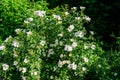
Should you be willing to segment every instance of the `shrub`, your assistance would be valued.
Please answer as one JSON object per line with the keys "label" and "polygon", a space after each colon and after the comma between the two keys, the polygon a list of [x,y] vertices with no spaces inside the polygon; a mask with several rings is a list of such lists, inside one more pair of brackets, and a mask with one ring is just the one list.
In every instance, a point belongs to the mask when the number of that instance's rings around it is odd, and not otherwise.
{"label": "shrub", "polygon": [[[24,22],[24,29],[19,28],[15,30],[17,36],[15,37],[10,36],[1,44],[0,49],[0,70],[1,79],[14,80],[22,80],[20,79],[27,80],[40,80],[38,79],[45,80],[51,80],[49,79],[58,80],[76,80],[80,79],[83,80],[87,75],[91,71],[95,68],[97,70],[94,70],[96,74],[97,75],[102,74],[106,74],[106,72],[110,68],[105,61],[100,58],[103,53],[103,51],[99,45],[93,37],[94,33],[93,31],[90,31],[90,34],[87,34],[86,30],[83,25],[85,23],[91,22],[89,21],[92,19],[83,13],[85,7],[80,7],[82,11],[76,12],[77,8],[73,7],[69,12],[67,11],[60,12],[54,13],[54,11],[43,11],[39,10],[34,12],[34,16],[32,17],[27,18]],[[106,78],[106,75],[102,75],[103,76],[97,76],[98,79],[102,80]]]}
{"label": "shrub", "polygon": [[0,0],[0,14],[1,12],[0,17],[0,22],[1,22],[0,26],[0,30],[1,34],[0,35],[2,39],[3,40],[10,35],[15,35],[14,30],[14,29],[19,28],[22,24],[22,23],[24,20],[26,18],[30,16],[32,16],[30,15],[34,12],[32,11],[38,9],[44,10],[42,9],[46,9],[46,5],[47,5],[45,2],[41,1],[34,2],[30,2],[27,0]]}
{"label": "shrub", "polygon": [[[120,7],[119,8],[120,2],[117,0],[115,1],[111,0],[107,1],[103,0],[47,0],[47,1],[49,4],[48,8],[53,8],[57,6],[61,6],[62,5],[67,4],[71,7],[73,6],[80,7],[78,6],[83,5],[87,7],[85,11],[85,15],[86,14],[90,16],[92,20],[89,24],[89,26],[87,23],[86,28],[87,30],[91,30],[96,32],[97,34],[96,33],[95,37],[100,39],[102,42],[103,40],[106,45],[103,46],[103,49],[107,50],[111,48],[114,48],[115,51],[118,46],[116,48],[116,44],[113,43],[117,41],[115,38],[120,36],[120,27],[119,23],[120,19],[117,17],[119,17]],[[115,36],[116,37],[111,36],[113,33]]]}

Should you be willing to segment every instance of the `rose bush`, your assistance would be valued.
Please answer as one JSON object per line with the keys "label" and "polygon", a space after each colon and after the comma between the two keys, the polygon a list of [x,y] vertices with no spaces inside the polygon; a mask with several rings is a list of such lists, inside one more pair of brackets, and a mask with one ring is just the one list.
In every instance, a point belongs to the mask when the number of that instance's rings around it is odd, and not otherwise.
{"label": "rose bush", "polygon": [[[102,80],[106,74],[106,70],[109,70],[109,66],[104,60],[100,58],[103,53],[102,49],[93,37],[94,33],[93,31],[87,32],[83,25],[85,23],[91,22],[91,18],[89,16],[85,15],[83,11],[84,11],[85,7],[80,7],[81,11],[77,12],[76,13],[77,8],[73,7],[70,11],[57,12],[57,13],[53,11],[43,11],[39,10],[34,12],[33,17],[30,17],[25,20],[24,21],[24,29],[19,28],[15,30],[15,31],[17,35],[16,37],[9,36],[0,46],[0,79],[11,80],[51,80],[49,79],[58,80],[81,80],[85,79],[86,75],[90,72],[92,68],[95,68],[95,73],[98,74],[103,71],[104,75],[99,76],[98,79]],[[102,64],[105,63],[107,64]]]}

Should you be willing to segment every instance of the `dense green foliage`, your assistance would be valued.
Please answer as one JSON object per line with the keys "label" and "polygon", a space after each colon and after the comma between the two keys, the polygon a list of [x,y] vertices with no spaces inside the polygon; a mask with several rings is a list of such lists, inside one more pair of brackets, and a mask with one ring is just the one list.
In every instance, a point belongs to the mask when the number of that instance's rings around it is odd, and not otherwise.
{"label": "dense green foliage", "polygon": [[42,1],[35,2],[31,2],[27,0],[0,0],[0,24],[1,22],[0,27],[0,34],[1,32],[0,36],[2,39],[3,40],[10,35],[14,35],[15,33],[14,34],[14,29],[15,29],[21,26],[25,18],[29,17],[33,12],[35,10],[41,9],[42,10],[47,8],[46,6],[47,4],[41,0]]}

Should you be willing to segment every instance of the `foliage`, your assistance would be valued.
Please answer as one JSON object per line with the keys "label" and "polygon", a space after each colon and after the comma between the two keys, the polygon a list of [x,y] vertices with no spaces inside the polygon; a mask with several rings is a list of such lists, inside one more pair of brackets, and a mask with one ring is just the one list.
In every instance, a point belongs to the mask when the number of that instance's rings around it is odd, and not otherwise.
{"label": "foliage", "polygon": [[[102,47],[106,50],[107,50],[111,48],[111,47],[115,49],[114,50],[116,49],[116,44],[113,43],[116,42],[116,37],[119,37],[120,35],[120,27],[119,23],[120,19],[117,17],[120,17],[119,15],[120,9],[119,4],[120,6],[120,2],[117,0],[108,0],[110,1],[102,0],[47,0],[48,3],[49,1],[49,6],[47,7],[51,8],[55,8],[54,7],[63,5],[67,4],[71,7],[73,6],[80,7],[78,6],[82,5],[87,7],[85,11],[85,15],[86,14],[90,16],[92,20],[89,24],[90,25],[86,25],[86,29],[89,30],[95,31],[97,34],[96,33],[95,37],[100,39],[101,40],[105,42],[103,43],[107,44]],[[110,36],[113,34],[116,36],[114,37]]]}
{"label": "foliage", "polygon": [[0,35],[2,39],[3,40],[10,35],[14,35],[15,33],[14,34],[14,29],[15,29],[21,26],[23,21],[24,21],[24,19],[30,16],[32,15],[30,14],[32,14],[34,10],[41,9],[41,10],[46,9],[47,9],[46,5],[47,5],[45,2],[41,1],[36,2],[32,2],[32,3],[27,0],[0,0],[0,24],[1,22],[0,27],[0,33],[1,33]]}
{"label": "foliage", "polygon": [[40,80],[38,79],[45,80],[51,80],[49,79],[58,80],[77,80],[79,79],[84,80],[91,72],[95,71],[97,77],[94,77],[100,80],[108,79],[106,75],[107,75],[107,71],[109,71],[110,67],[107,62],[103,59],[101,59],[102,54],[103,56],[103,51],[102,49],[93,37],[94,33],[93,31],[90,31],[88,35],[83,25],[85,23],[86,23],[90,22],[91,18],[85,15],[83,11],[84,11],[85,7],[79,7],[82,9],[78,12],[76,12],[77,8],[73,7],[70,11],[57,12],[53,10],[54,11],[45,11],[39,10],[34,12],[34,15],[24,20],[24,28],[21,28],[15,29],[17,36],[14,37],[10,36],[0,45],[0,73],[0,77],[1,79],[14,80],[22,80],[20,79],[27,80]]}

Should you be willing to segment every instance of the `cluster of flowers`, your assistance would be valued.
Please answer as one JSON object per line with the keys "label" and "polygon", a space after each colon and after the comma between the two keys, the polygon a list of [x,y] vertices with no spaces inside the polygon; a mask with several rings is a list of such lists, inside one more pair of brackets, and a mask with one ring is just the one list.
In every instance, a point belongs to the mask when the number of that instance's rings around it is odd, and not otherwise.
{"label": "cluster of flowers", "polygon": [[[97,47],[95,42],[95,44],[91,42],[85,38],[86,32],[82,24],[84,22],[82,21],[90,22],[91,18],[87,17],[89,16],[83,15],[75,16],[73,21],[73,18],[69,18],[71,17],[71,13],[67,12],[64,12],[63,15],[60,15],[52,14],[52,19],[48,16],[47,18],[46,11],[35,11],[33,14],[39,18],[35,18],[36,21],[38,21],[36,25],[34,22],[34,18],[27,18],[24,22],[25,24],[29,24],[25,26],[29,26],[31,27],[26,27],[26,29],[17,29],[15,30],[16,34],[18,34],[17,38],[15,38],[15,39],[10,36],[11,37],[6,38],[5,42],[8,43],[9,43],[10,40],[12,40],[11,44],[10,44],[13,50],[14,54],[9,54],[9,50],[7,54],[11,55],[20,59],[23,59],[20,57],[24,57],[23,62],[21,62],[18,60],[13,61],[13,64],[18,70],[24,74],[22,76],[23,80],[26,80],[27,75],[33,76],[39,75],[39,79],[41,74],[43,74],[38,71],[35,70],[41,70],[41,68],[42,64],[38,62],[40,61],[39,58],[46,58],[42,60],[45,65],[49,64],[49,63],[51,56],[53,61],[54,58],[55,62],[53,63],[57,65],[57,69],[55,66],[53,71],[55,71],[59,68],[61,70],[66,67],[63,65],[67,65],[67,69],[70,70],[76,71],[79,70],[78,67],[79,66],[77,62],[78,62],[82,55],[83,57],[83,64],[86,63],[86,65],[90,61],[88,57],[85,56],[90,55],[95,56],[92,54],[94,50],[98,50],[96,49]],[[12,64],[10,64],[5,61],[7,63],[2,62],[2,67],[4,71],[9,71],[10,65]],[[5,48],[10,48],[3,44],[1,45],[0,46],[0,51],[3,51],[2,54],[6,53],[8,49]],[[74,14],[77,9],[76,7],[71,8],[71,9]],[[54,30],[51,32],[55,32],[53,34],[49,33],[47,33],[45,32],[50,30]],[[82,71],[86,71],[86,67],[82,66]],[[85,8],[86,7],[80,7],[81,11],[83,12]],[[33,26],[39,26],[39,28],[35,28],[33,31]],[[94,35],[94,31],[90,31],[91,34],[89,35]],[[87,52],[83,52],[85,54],[80,55],[80,53],[82,53],[83,50]],[[35,29],[39,29],[40,31],[38,32],[37,33]],[[20,41],[22,39],[20,38],[26,38],[22,41],[24,42]],[[56,24],[51,23],[55,20]],[[28,51],[29,54],[25,53],[27,52],[22,52],[24,51]],[[24,66],[27,65],[29,66],[29,70],[27,67]],[[44,23],[44,26],[40,25]],[[23,34],[24,35],[18,35],[21,34],[22,32]],[[57,57],[61,58],[59,59],[55,58]],[[54,79],[54,76],[52,76],[52,79]],[[46,26],[49,28],[44,28]],[[48,66],[53,67],[53,66],[48,65]],[[36,19],[40,19],[41,20],[36,20]],[[52,34],[49,36],[47,35]],[[25,39],[26,41],[26,42],[24,41]],[[23,48],[21,48],[22,45]],[[54,54],[55,56],[55,57],[53,56]],[[63,25],[66,24],[68,25]],[[46,35],[48,36],[43,36]],[[69,21],[70,19],[70,23]],[[18,49],[18,53],[17,51]],[[88,51],[88,55],[87,53]]]}

